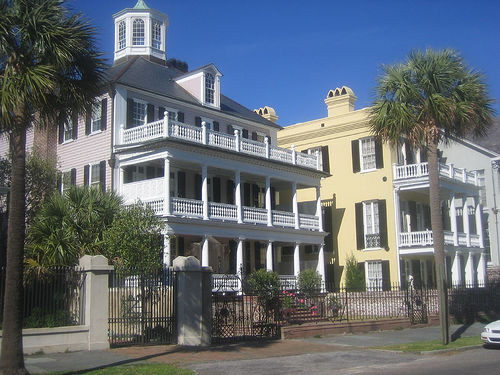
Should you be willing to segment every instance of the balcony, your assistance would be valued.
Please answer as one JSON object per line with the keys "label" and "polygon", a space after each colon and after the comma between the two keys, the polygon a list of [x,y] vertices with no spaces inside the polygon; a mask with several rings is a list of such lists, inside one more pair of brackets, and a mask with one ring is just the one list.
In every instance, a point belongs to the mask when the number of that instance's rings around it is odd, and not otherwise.
{"label": "balcony", "polygon": [[[468,171],[465,169],[455,167],[451,164],[445,164],[439,163],[439,176],[459,182],[476,186],[482,186],[482,179],[480,179],[476,171]],[[429,174],[428,169],[428,162],[423,163],[404,165],[393,165],[394,182],[410,182],[414,179],[428,178]]]}
{"label": "balcony", "polygon": [[242,138],[238,130],[236,130],[234,135],[227,134],[207,129],[203,123],[201,128],[170,120],[165,115],[165,119],[129,129],[121,128],[118,146],[123,145],[132,145],[150,141],[168,138],[180,140],[195,144],[210,146],[222,150],[229,150],[240,153],[281,162],[287,164],[295,165],[315,170],[321,170],[321,162],[318,153],[314,154],[308,154],[297,152],[292,148],[291,150],[270,145],[267,136],[264,142],[260,142]]}
{"label": "balcony", "polygon": [[[431,230],[425,230],[427,231],[401,232],[399,235],[399,239],[398,243],[400,248],[425,247],[433,246],[433,235]],[[481,243],[480,236],[476,234],[469,234],[469,241],[466,233],[457,233],[456,243],[455,240],[455,233],[450,231],[444,231],[444,239],[445,245],[467,247],[481,247]]]}

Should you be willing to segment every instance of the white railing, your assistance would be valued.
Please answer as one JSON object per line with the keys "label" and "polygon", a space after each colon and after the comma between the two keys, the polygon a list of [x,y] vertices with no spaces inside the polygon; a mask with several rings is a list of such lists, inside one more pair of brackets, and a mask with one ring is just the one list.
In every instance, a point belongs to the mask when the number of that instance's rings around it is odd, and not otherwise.
{"label": "white railing", "polygon": [[260,224],[267,224],[267,210],[262,208],[257,208],[244,206],[243,209],[243,222],[247,223]]}
{"label": "white railing", "polygon": [[467,237],[466,233],[458,233],[458,244],[461,246],[467,246]]}
{"label": "white railing", "polygon": [[235,135],[223,133],[207,129],[203,122],[201,127],[197,127],[189,125],[177,121],[161,119],[157,121],[129,129],[124,129],[122,124],[119,140],[121,145],[134,144],[150,140],[168,137],[179,139],[199,144],[204,144],[227,150],[231,150],[255,156],[274,160],[289,164],[292,164],[312,169],[318,170],[322,169],[318,154],[306,154],[270,145],[268,139],[263,142],[250,140],[246,139],[242,139],[237,130]]}
{"label": "white railing", "polygon": [[242,153],[245,153],[253,155],[262,157],[266,157],[266,147],[265,143],[251,140],[243,139],[242,138],[240,149]]}
{"label": "white railing", "polygon": [[443,231],[444,239],[444,243],[447,245],[454,245],[454,233],[450,231]]}
{"label": "white railing", "polygon": [[164,195],[164,177],[159,178],[149,179],[135,182],[125,183],[122,184],[120,193],[125,201],[134,201],[140,198],[142,200],[147,200],[151,198],[155,198]]}
{"label": "white railing", "polygon": [[279,275],[279,278],[282,290],[296,290],[297,288],[297,278],[293,275]]}
{"label": "white railing", "polygon": [[121,138],[123,144],[142,142],[158,138],[163,136],[164,120],[160,120],[151,123],[128,129],[123,129]]}
{"label": "white railing", "polygon": [[172,197],[171,200],[172,214],[182,216],[202,218],[203,216],[203,201],[191,199],[184,198],[180,198]]}
{"label": "white railing", "polygon": [[312,215],[300,214],[299,216],[300,228],[303,229],[315,230],[319,230],[319,218],[316,216]]}
{"label": "white railing", "polygon": [[[439,163],[439,176],[445,177],[468,184],[479,186],[481,186],[481,180],[477,177],[477,173],[475,171],[471,172],[461,168],[456,168],[451,164],[445,164]],[[410,179],[412,178],[427,177],[429,173],[428,170],[428,162],[423,163],[406,165],[394,165],[393,170],[395,180]]]}
{"label": "white railing", "polygon": [[424,246],[433,245],[433,238],[432,231],[419,231],[417,232],[403,232],[399,234],[399,247]]}
{"label": "white railing", "polygon": [[209,219],[217,219],[231,221],[237,221],[237,206],[235,205],[221,203],[213,202],[209,202]]}
{"label": "white railing", "polygon": [[273,226],[294,227],[295,227],[295,217],[294,213],[273,210],[272,213],[272,222]]}
{"label": "white railing", "polygon": [[476,234],[470,234],[470,237],[471,247],[481,247],[480,236]]}
{"label": "white railing", "polygon": [[145,200],[143,203],[152,209],[155,214],[158,215],[159,215],[163,214],[164,210],[164,200],[163,198],[159,198],[157,199]]}
{"label": "white railing", "polygon": [[237,292],[241,290],[241,285],[240,278],[235,274],[212,274],[212,292]]}

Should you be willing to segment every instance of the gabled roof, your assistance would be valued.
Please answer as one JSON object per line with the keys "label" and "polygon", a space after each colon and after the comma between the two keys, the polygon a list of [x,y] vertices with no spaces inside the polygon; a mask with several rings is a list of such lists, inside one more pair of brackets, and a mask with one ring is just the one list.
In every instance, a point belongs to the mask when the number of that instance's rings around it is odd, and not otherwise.
{"label": "gabled roof", "polygon": [[[150,61],[140,56],[136,56],[125,62],[109,67],[104,73],[104,78],[107,83],[119,83],[129,87],[164,96],[193,104],[205,109],[207,109],[199,103],[197,99],[190,94],[173,80],[187,74],[173,67],[159,64]],[[238,117],[276,128],[282,127],[260,116],[249,109],[229,98],[221,94],[220,99],[220,112]]]}
{"label": "gabled roof", "polygon": [[500,154],[500,118],[495,118],[492,124],[488,130],[486,136],[479,138],[467,138],[471,141],[485,148]]}
{"label": "gabled roof", "polygon": [[211,69],[216,72],[216,74],[222,76],[222,74],[212,62],[201,67],[195,69],[191,71],[185,73],[177,77],[176,76],[176,80],[182,79],[206,70]]}

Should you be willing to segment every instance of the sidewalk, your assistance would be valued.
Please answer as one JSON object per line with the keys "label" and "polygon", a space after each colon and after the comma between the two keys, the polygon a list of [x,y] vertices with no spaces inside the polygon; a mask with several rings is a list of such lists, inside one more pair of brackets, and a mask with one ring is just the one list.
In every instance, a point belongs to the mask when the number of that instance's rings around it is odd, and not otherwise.
{"label": "sidewalk", "polygon": [[[126,364],[138,363],[146,361],[174,364],[184,368],[188,364],[256,359],[263,358],[296,356],[306,354],[336,352],[376,346],[436,339],[440,339],[440,327],[424,327],[395,331],[387,331],[350,335],[338,335],[307,339],[265,341],[261,342],[251,342],[228,345],[214,346],[207,348],[185,348],[172,345],[166,346],[153,346],[118,348],[105,351],[64,353],[28,356],[24,358],[28,369],[32,374],[41,374],[54,371],[65,371],[72,372]],[[484,324],[476,323],[470,326],[454,326],[450,327],[451,334],[466,336],[479,335]]]}

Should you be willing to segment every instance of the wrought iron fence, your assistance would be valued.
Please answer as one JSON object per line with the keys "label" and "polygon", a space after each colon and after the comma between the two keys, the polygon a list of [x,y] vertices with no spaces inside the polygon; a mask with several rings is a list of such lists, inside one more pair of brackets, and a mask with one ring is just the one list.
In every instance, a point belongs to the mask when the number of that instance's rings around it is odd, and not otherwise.
{"label": "wrought iron fence", "polygon": [[[33,268],[25,271],[23,283],[23,328],[54,327],[76,325],[83,324],[84,318],[84,313],[85,273],[79,269],[72,267],[52,267],[48,268]],[[3,319],[3,313],[6,271],[3,266],[0,270],[0,323]]]}
{"label": "wrought iron fence", "polygon": [[137,344],[166,344],[175,343],[176,322],[175,318],[174,293],[176,282],[175,274],[170,267],[146,272],[135,270],[120,271],[116,269],[109,274],[109,340],[111,346],[123,346]]}

